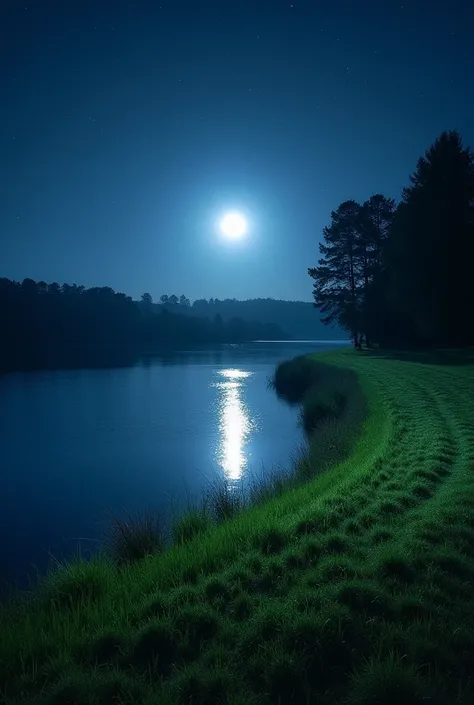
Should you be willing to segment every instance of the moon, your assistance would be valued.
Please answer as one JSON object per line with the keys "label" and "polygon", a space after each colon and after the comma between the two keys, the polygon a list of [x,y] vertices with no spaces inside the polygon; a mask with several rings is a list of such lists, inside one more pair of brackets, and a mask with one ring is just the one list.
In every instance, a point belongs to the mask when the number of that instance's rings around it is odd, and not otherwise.
{"label": "moon", "polygon": [[225,237],[229,239],[240,239],[247,233],[247,223],[243,215],[237,212],[228,212],[222,219],[220,223],[220,230]]}

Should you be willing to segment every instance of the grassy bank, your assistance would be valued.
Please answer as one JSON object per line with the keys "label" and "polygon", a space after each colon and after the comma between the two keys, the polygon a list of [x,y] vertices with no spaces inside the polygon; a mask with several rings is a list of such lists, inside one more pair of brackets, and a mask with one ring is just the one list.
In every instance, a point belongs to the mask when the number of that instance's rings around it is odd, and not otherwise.
{"label": "grassy bank", "polygon": [[[0,615],[0,693],[7,705],[141,703],[145,705],[229,703],[311,703],[356,705],[435,703],[471,703],[474,697],[470,676],[474,662],[474,471],[474,367],[466,355],[438,359],[360,354],[346,350],[316,356],[318,361],[341,368],[345,386],[341,393],[347,400],[334,406],[334,386],[317,375],[299,394],[303,400],[302,423],[316,429],[311,459],[313,480],[289,490],[159,555],[119,567],[104,559],[71,565],[52,574],[29,601],[4,606]],[[355,378],[365,394],[369,413],[355,438],[345,437],[332,457],[331,443],[317,442],[337,426],[338,414],[348,414],[356,394]]]}

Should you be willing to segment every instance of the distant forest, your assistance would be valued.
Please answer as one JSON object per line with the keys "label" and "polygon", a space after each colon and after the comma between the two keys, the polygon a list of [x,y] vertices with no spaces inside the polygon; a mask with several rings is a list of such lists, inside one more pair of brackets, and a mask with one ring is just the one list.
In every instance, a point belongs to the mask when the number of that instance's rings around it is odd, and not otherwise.
{"label": "distant forest", "polygon": [[[163,306],[169,310],[212,319],[217,315],[225,321],[229,321],[235,318],[240,318],[246,321],[256,320],[281,326],[292,339],[347,339],[348,335],[336,323],[329,328],[322,323],[318,314],[311,302],[278,300],[270,298],[251,299],[247,300],[227,299],[221,300],[216,298],[195,300],[192,304],[186,296],[166,295],[160,296],[160,303],[156,307]],[[151,301],[150,295],[146,294],[147,299]]]}
{"label": "distant forest", "polygon": [[328,324],[337,324],[347,331],[358,348],[362,337],[383,347],[460,347],[474,345],[473,313],[474,309],[474,156],[456,131],[443,132],[419,160],[399,203],[380,194],[374,195],[361,205],[353,200],[344,201],[331,215],[331,224],[324,229],[318,265],[307,270],[313,281],[314,304],[322,313],[322,320]]}
{"label": "distant forest", "polygon": [[[19,368],[31,365],[58,352],[64,357],[69,351],[76,356],[78,350],[97,346],[115,351],[124,346],[143,352],[150,352],[167,347],[247,342],[257,339],[275,340],[289,338],[288,333],[276,324],[242,320],[239,316],[225,320],[217,313],[212,318],[187,315],[177,310],[172,311],[166,306],[154,307],[150,294],[144,294],[139,302],[134,302],[131,298],[108,287],[96,287],[87,289],[83,286],[42,282],[26,279],[20,283],[2,277],[0,281],[0,367],[4,369]],[[181,311],[188,307],[181,305]]]}

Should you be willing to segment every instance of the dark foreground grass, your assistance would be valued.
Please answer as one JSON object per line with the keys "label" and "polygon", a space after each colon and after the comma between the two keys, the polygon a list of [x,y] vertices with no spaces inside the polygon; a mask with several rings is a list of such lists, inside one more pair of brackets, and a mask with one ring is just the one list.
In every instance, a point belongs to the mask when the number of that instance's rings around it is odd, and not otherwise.
{"label": "dark foreground grass", "polygon": [[[208,529],[197,518],[189,529],[182,525],[179,545],[135,563],[116,564],[102,556],[87,563],[77,561],[54,572],[28,598],[18,598],[0,609],[0,701],[10,705],[134,704],[159,705],[318,703],[323,705],[442,704],[474,703],[474,590],[474,369],[472,365],[425,364],[342,351],[316,356],[318,360],[356,373],[368,402],[369,414],[349,454],[329,468],[330,444],[304,460],[310,481],[270,496]],[[303,395],[317,394],[318,371]],[[325,458],[324,474],[310,466]],[[342,412],[349,413],[353,387]],[[333,417],[316,423],[337,424]]]}

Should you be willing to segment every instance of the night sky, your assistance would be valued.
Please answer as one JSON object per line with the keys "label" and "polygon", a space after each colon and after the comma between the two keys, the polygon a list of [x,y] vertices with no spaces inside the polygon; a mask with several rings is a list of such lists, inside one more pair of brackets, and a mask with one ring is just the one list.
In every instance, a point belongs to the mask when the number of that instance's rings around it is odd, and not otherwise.
{"label": "night sky", "polygon": [[[456,129],[474,147],[474,5],[467,1],[315,0],[155,0],[33,0],[2,0],[0,14],[0,276],[113,287],[137,298],[146,290],[156,299],[165,292],[196,298],[259,297],[311,300],[312,283],[306,270],[317,263],[319,239],[332,211],[345,199],[364,200],[376,192],[398,199],[420,155],[443,129]],[[227,210],[241,210],[251,222],[248,237],[239,243],[223,242],[214,225],[217,216]]]}

